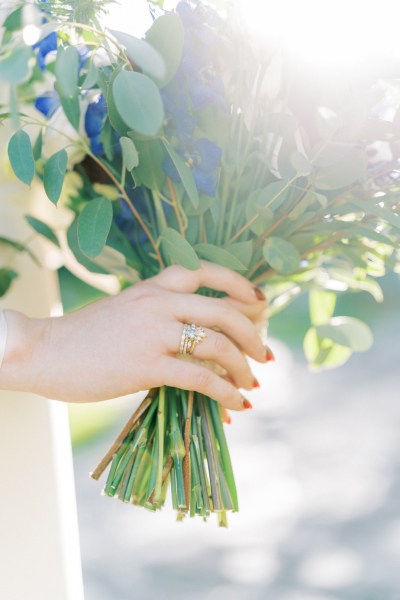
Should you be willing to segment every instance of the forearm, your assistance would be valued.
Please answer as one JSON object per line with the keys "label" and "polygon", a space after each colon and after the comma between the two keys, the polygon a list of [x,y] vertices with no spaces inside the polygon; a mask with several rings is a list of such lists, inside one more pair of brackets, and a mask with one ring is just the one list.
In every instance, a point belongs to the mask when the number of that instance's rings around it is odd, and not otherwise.
{"label": "forearm", "polygon": [[41,349],[45,338],[46,324],[46,319],[31,319],[20,313],[15,311],[8,310],[4,312],[7,325],[7,333],[3,361],[0,370],[0,390],[9,390],[37,392],[41,374],[44,366],[40,364]]}

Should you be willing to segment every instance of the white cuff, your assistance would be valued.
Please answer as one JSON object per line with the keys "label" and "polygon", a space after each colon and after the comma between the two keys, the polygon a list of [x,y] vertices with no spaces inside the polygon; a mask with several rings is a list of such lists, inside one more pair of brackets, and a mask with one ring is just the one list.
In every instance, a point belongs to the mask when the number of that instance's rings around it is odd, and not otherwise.
{"label": "white cuff", "polygon": [[7,323],[4,311],[0,311],[0,368],[1,368],[5,352],[7,337]]}

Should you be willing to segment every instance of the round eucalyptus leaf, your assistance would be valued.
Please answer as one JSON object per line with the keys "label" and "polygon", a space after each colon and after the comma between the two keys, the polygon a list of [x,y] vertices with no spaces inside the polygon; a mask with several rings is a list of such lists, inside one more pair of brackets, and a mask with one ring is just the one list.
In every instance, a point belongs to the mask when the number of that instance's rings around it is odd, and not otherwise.
{"label": "round eucalyptus leaf", "polygon": [[173,79],[180,64],[182,57],[184,37],[184,32],[182,23],[179,17],[176,13],[169,12],[156,19],[151,27],[146,34],[147,41],[158,50],[159,54],[163,57],[166,69],[164,75],[158,82],[161,88],[165,86]]}
{"label": "round eucalyptus leaf", "polygon": [[358,319],[351,317],[344,317],[340,316],[331,318],[328,323],[316,327],[318,335],[322,338],[327,338],[338,344],[349,348],[354,351],[365,351],[369,349],[373,342],[373,337],[370,329],[365,323]]}
{"label": "round eucalyptus leaf", "polygon": [[112,222],[113,214],[112,203],[106,198],[100,197],[89,201],[78,217],[77,232],[79,246],[84,255],[93,258],[99,255],[105,246]]}
{"label": "round eucalyptus leaf", "polygon": [[45,191],[49,199],[55,204],[57,203],[61,194],[63,184],[67,166],[68,156],[66,150],[63,149],[51,156],[44,166],[43,182]]}
{"label": "round eucalyptus leaf", "polygon": [[60,96],[71,99],[78,95],[78,82],[80,58],[78,51],[74,46],[69,46],[65,48],[60,47],[57,53],[55,67],[55,71],[57,86]]}
{"label": "round eucalyptus leaf", "polygon": [[115,78],[112,85],[112,94],[115,107],[121,118],[128,127],[144,135],[153,136],[158,132],[163,122],[164,116],[164,112],[163,105],[158,88],[150,78],[143,74],[131,71],[122,70]]}
{"label": "round eucalyptus leaf", "polygon": [[8,145],[8,155],[13,170],[16,176],[23,182],[28,185],[30,185],[34,176],[34,160],[31,142],[28,134],[22,130],[18,130],[11,138]]}
{"label": "round eucalyptus leaf", "polygon": [[298,269],[300,260],[300,254],[293,244],[281,238],[271,236],[265,241],[263,248],[263,255],[267,262],[277,271],[281,273],[290,273]]}
{"label": "round eucalyptus leaf", "polygon": [[[150,44],[145,40],[137,38],[124,32],[113,30],[109,30],[116,39],[125,49],[126,54],[130,61],[145,73],[154,78],[162,80],[166,74],[166,68],[164,60],[158,51]],[[175,40],[171,45],[171,38],[168,43],[172,48],[175,44]]]}

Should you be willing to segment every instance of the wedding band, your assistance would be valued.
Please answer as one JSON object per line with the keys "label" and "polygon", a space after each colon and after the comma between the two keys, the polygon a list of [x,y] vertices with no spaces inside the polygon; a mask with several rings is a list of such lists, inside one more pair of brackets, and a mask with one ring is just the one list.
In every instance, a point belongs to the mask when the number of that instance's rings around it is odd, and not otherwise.
{"label": "wedding band", "polygon": [[191,355],[198,343],[200,343],[206,336],[205,330],[201,327],[194,324],[184,324],[184,326],[181,338],[179,353],[182,354],[187,354]]}

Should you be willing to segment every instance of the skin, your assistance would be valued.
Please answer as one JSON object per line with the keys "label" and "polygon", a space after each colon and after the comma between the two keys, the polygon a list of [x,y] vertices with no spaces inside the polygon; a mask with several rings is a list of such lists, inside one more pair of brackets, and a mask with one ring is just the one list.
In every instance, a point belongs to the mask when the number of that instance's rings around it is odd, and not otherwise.
{"label": "skin", "polygon": [[[156,276],[141,282],[115,296],[103,299],[71,314],[56,318],[36,319],[29,318],[15,311],[6,311],[8,330],[7,346],[0,374],[0,389],[30,391],[49,398],[71,402],[88,402],[104,400],[162,385],[167,385],[200,392],[218,401],[223,407],[235,410],[244,410],[244,398],[238,388],[253,389],[255,380],[244,355],[263,363],[267,362],[266,351],[260,336],[260,326],[265,320],[266,301],[258,298],[253,285],[242,276],[226,268],[203,261],[200,270],[191,271],[179,266],[169,267]],[[204,327],[207,337],[197,345],[193,354],[194,360],[178,355],[183,326],[185,322]],[[227,293],[225,298],[208,298],[194,293],[203,286]],[[215,361],[221,368],[218,374],[201,361]]]}

